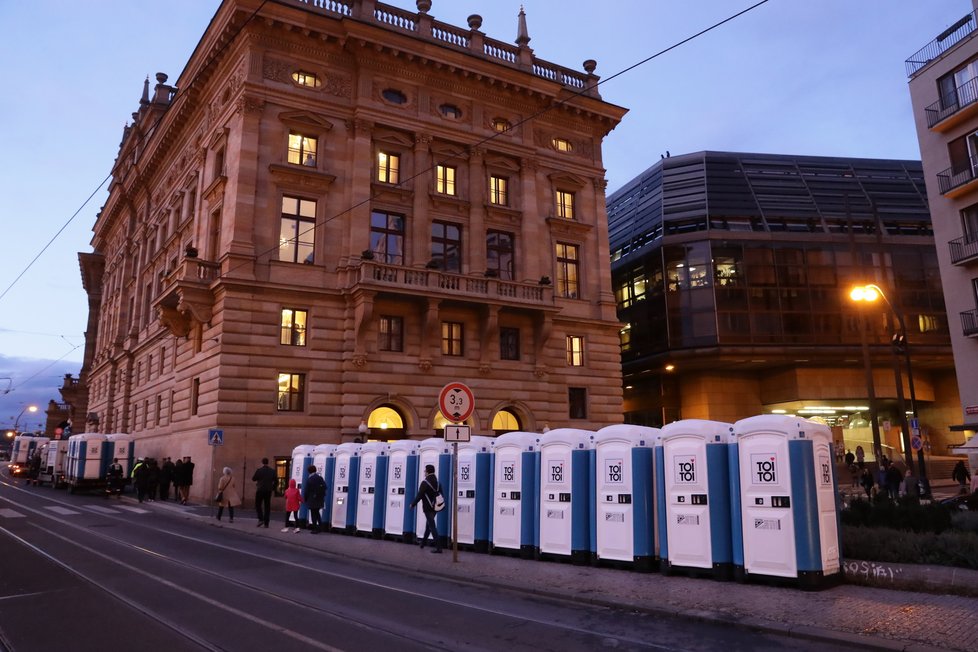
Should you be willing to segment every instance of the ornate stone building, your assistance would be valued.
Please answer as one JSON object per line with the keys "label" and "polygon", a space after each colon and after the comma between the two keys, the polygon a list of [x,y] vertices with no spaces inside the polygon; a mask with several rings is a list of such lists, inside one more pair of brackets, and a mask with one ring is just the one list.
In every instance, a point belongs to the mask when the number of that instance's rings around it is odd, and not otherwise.
{"label": "ornate stone building", "polygon": [[[88,431],[133,433],[141,455],[194,457],[200,496],[211,490],[211,472],[227,465],[246,478],[262,456],[276,458],[283,478],[290,450],[297,444],[339,442],[363,435],[384,439],[433,436],[445,424],[436,404],[440,388],[454,380],[472,387],[477,408],[468,422],[478,434],[561,425],[595,428],[621,420],[622,392],[617,317],[611,288],[601,144],[626,111],[599,98],[593,60],[580,73],[536,58],[521,11],[516,46],[486,37],[476,15],[464,29],[432,19],[429,1],[419,0],[417,13],[368,0],[301,1],[228,0],[223,2],[175,85],[160,73],[125,130],[106,203],[96,221],[91,253],[80,256],[92,309],[83,377],[88,397]],[[223,430],[223,447],[208,446],[210,429]]]}

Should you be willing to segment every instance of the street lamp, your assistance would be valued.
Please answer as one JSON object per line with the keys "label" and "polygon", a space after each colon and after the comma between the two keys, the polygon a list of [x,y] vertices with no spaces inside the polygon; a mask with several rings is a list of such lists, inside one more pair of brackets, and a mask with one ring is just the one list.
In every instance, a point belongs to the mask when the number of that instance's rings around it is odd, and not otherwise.
{"label": "street lamp", "polygon": [[13,429],[14,433],[18,433],[19,423],[21,417],[27,412],[33,413],[38,411],[38,407],[34,405],[29,405],[24,407],[15,419]]}
{"label": "street lamp", "polygon": [[[913,473],[912,447],[910,439],[910,429],[906,419],[902,381],[897,354],[902,352],[906,363],[911,410],[914,421],[914,437],[920,438],[918,413],[906,325],[903,313],[894,306],[880,286],[873,284],[868,284],[854,287],[850,293],[850,298],[856,302],[873,303],[881,297],[897,321],[900,331],[892,336],[895,380],[900,413],[907,467]],[[917,450],[921,481],[925,496],[930,494],[929,483],[927,479],[922,445],[918,444]]]}

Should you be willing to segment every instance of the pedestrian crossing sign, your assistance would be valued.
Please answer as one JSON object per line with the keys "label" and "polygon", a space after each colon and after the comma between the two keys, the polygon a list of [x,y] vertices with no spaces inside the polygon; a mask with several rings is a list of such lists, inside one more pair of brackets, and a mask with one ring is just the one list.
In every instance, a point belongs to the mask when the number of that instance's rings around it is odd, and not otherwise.
{"label": "pedestrian crossing sign", "polygon": [[223,445],[223,430],[219,429],[208,429],[208,444],[212,446],[218,446]]}

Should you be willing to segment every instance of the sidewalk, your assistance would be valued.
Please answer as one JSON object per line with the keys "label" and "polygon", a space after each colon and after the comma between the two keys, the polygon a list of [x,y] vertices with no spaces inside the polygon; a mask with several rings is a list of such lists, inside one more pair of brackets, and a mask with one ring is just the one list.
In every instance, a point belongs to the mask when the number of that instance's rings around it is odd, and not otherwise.
{"label": "sidewalk", "polygon": [[[444,555],[431,555],[414,545],[339,534],[281,533],[281,512],[268,529],[257,527],[253,509],[238,509],[236,522],[216,521],[213,507],[160,502],[142,504],[150,509],[163,509],[246,535],[275,538],[283,542],[425,574],[600,605],[720,623],[872,649],[895,650],[978,650],[978,597],[934,594],[848,584],[818,592],[679,577],[609,568],[536,561],[459,551],[457,564],[448,549]],[[918,566],[913,569],[926,576],[949,572],[946,568]],[[978,571],[958,571],[954,573],[972,573],[968,581],[978,582]],[[869,577],[880,571],[852,569]]]}

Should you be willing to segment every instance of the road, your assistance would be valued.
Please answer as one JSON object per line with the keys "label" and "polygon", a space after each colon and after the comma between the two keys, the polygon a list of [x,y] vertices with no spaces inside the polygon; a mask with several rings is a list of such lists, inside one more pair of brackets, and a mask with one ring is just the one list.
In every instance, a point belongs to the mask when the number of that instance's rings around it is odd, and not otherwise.
{"label": "road", "polygon": [[206,650],[561,650],[771,650],[789,647],[804,650],[842,649],[821,643],[747,631],[742,628],[654,616],[422,575],[355,559],[294,543],[217,527],[148,505],[94,495],[73,495],[47,487],[27,487],[6,477],[0,473],[0,645],[13,652],[62,649],[75,651],[127,649]]}

